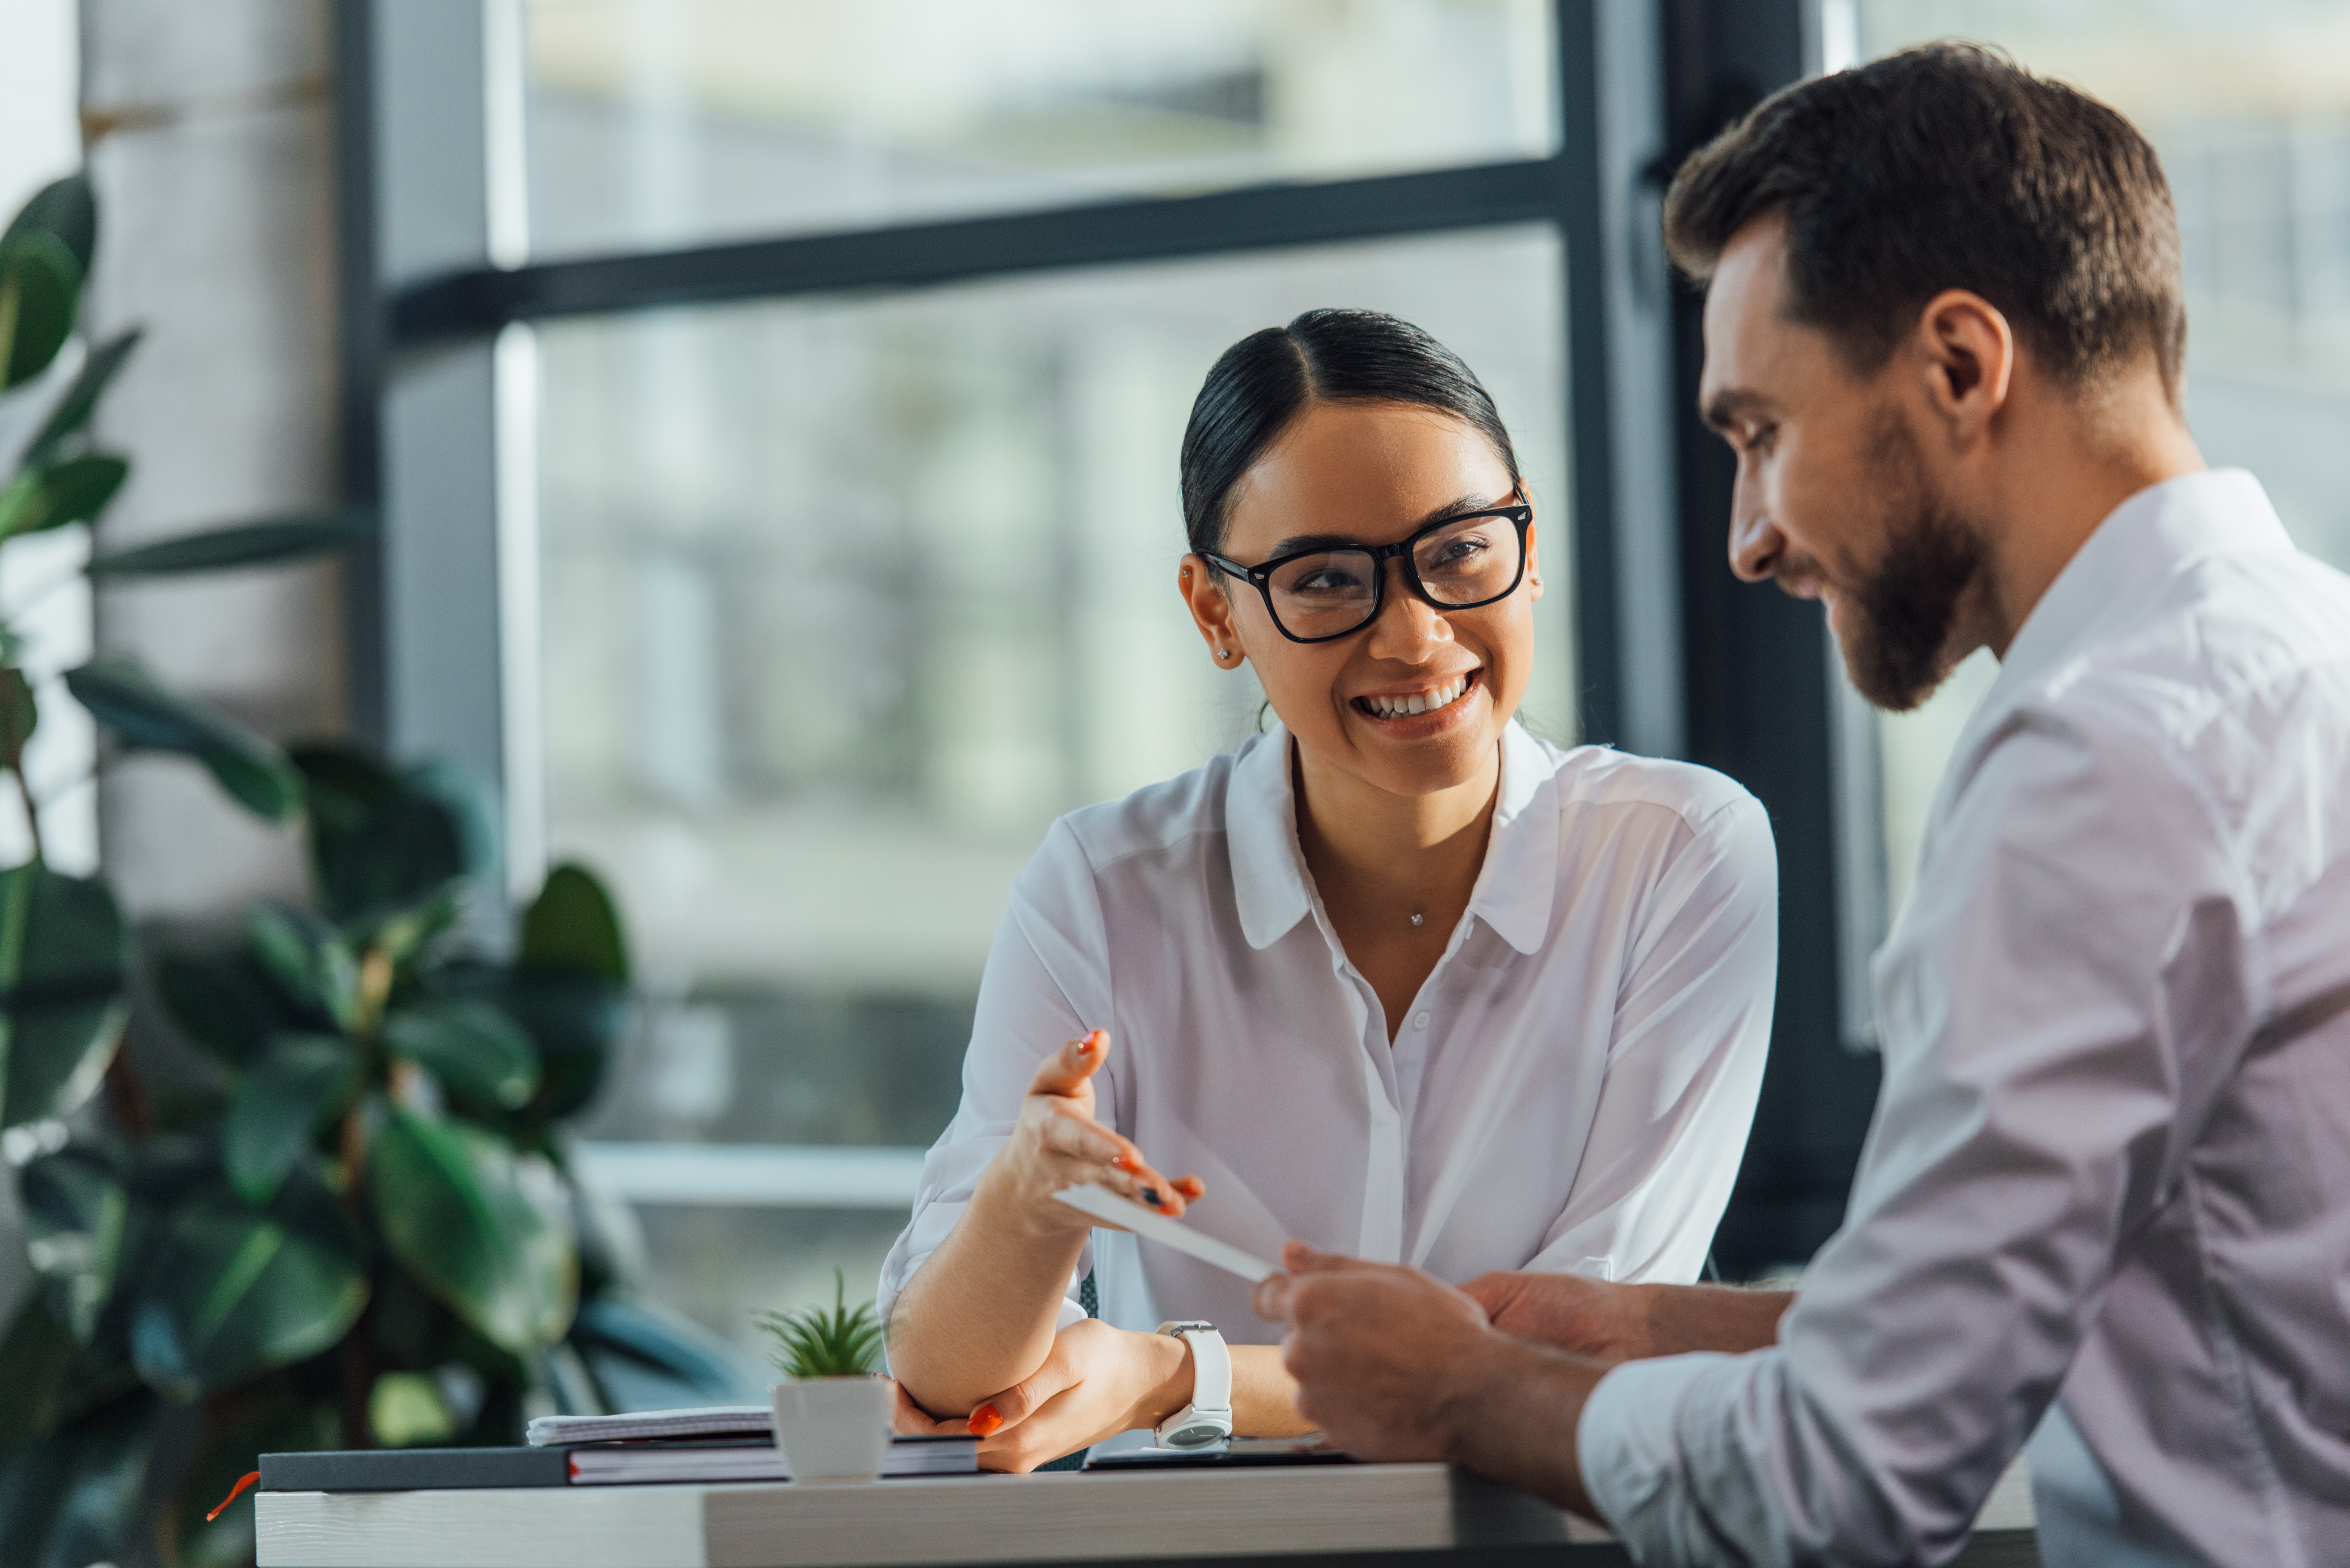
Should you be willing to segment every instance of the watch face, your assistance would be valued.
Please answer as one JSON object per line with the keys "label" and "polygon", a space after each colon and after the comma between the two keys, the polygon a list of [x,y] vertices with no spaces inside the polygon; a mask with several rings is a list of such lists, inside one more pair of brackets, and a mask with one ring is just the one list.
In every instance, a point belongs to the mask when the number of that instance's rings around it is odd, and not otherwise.
{"label": "watch face", "polygon": [[1224,1440],[1226,1433],[1219,1428],[1208,1425],[1199,1425],[1180,1428],[1165,1439],[1166,1446],[1173,1448],[1195,1448],[1205,1447]]}

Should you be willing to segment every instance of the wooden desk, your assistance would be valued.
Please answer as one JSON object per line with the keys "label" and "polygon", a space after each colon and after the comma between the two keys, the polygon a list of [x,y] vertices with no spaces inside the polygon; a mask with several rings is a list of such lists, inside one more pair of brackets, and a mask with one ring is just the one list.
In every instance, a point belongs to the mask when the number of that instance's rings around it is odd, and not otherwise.
{"label": "wooden desk", "polygon": [[[794,1568],[797,1565],[1214,1562],[1217,1568],[1300,1559],[1375,1561],[1403,1568],[1533,1568],[1538,1564],[1594,1568],[1629,1561],[1606,1532],[1524,1494],[1431,1464],[1149,1473],[1109,1472],[896,1480],[859,1486],[639,1486],[360,1493],[272,1492],[256,1497],[259,1568]],[[1970,1568],[2037,1567],[2028,1492],[2020,1465],[2002,1480],[1960,1562]]]}

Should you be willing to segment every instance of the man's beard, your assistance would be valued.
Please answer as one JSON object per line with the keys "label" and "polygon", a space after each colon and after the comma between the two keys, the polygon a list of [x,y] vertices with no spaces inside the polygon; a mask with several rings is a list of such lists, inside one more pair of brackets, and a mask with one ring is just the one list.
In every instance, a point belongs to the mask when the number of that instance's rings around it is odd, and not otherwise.
{"label": "man's beard", "polygon": [[1946,655],[1962,597],[1981,571],[1983,551],[1978,535],[1950,506],[1929,488],[1913,435],[1889,414],[1872,441],[1868,489],[1883,497],[1887,544],[1876,569],[1863,581],[1828,584],[1837,594],[1839,640],[1852,683],[1873,705],[1894,711],[1913,710],[1939,686],[1951,667]]}

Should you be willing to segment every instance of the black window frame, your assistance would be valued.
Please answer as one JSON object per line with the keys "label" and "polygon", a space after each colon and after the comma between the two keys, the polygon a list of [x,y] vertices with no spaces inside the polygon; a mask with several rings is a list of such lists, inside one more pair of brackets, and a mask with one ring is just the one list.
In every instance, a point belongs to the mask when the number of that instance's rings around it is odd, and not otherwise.
{"label": "black window frame", "polygon": [[[453,717],[419,712],[417,692],[450,683],[449,670],[497,655],[501,600],[471,582],[497,570],[492,346],[507,325],[658,307],[907,290],[1092,266],[1190,259],[1543,223],[1561,236],[1575,670],[1581,738],[1687,758],[1725,771],[1762,800],[1777,835],[1781,873],[1781,964],[1771,1064],[1745,1164],[1716,1249],[1732,1274],[1805,1259],[1837,1224],[1877,1084],[1875,1058],[1846,1050],[1838,1002],[1855,963],[1836,937],[1856,918],[1838,896],[1839,799],[1833,676],[1815,610],[1732,582],[1722,564],[1728,454],[1692,413],[1701,348],[1696,296],[1669,281],[1654,234],[1657,197],[1678,160],[1765,92],[1804,75],[1816,0],[1553,0],[1559,144],[1550,156],[1339,180],[1305,182],[498,267],[488,257],[483,85],[496,67],[494,8],[521,0],[336,0],[346,493],[385,515],[384,541],[346,570],[347,664],[353,729],[400,755],[437,750],[504,779],[513,714],[491,700]],[[472,477],[452,495],[418,480],[422,450]],[[438,639],[417,623],[426,587],[449,593]],[[1656,319],[1652,335],[1626,325],[1643,307]]]}

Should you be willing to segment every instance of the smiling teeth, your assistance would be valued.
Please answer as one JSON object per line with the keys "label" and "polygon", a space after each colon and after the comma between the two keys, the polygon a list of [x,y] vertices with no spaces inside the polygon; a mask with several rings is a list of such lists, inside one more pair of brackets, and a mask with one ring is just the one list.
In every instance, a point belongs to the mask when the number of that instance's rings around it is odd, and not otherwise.
{"label": "smiling teeth", "polygon": [[1384,718],[1395,718],[1422,714],[1445,707],[1464,694],[1470,684],[1470,678],[1464,675],[1452,682],[1430,691],[1392,698],[1373,696],[1364,698],[1363,701],[1375,716]]}

